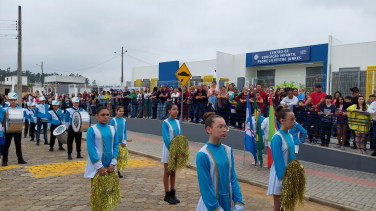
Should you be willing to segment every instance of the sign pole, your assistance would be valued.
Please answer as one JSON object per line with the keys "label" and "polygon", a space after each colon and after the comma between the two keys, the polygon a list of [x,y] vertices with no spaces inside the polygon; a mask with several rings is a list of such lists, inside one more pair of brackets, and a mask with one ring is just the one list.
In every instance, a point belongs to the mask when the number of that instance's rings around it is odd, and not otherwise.
{"label": "sign pole", "polygon": [[181,94],[181,102],[180,100],[181,104],[181,109],[180,122],[182,122],[183,118],[182,120],[183,112],[183,99],[184,91],[184,87],[180,82],[182,91]]}

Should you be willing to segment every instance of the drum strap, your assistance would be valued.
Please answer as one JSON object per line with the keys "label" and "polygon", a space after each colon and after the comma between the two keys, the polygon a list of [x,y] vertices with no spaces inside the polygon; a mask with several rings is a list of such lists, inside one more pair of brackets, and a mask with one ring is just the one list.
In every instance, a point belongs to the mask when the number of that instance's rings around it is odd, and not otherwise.
{"label": "drum strap", "polygon": [[59,116],[56,111],[52,109],[53,111],[60,121],[62,124],[62,122]]}

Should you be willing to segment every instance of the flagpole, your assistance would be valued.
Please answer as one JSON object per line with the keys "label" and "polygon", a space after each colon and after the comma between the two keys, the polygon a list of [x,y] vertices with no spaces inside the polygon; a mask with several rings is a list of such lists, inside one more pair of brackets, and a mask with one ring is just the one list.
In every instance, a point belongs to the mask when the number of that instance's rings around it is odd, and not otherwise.
{"label": "flagpole", "polygon": [[243,158],[243,167],[245,164],[245,145],[242,146],[244,146],[243,153],[244,153]]}

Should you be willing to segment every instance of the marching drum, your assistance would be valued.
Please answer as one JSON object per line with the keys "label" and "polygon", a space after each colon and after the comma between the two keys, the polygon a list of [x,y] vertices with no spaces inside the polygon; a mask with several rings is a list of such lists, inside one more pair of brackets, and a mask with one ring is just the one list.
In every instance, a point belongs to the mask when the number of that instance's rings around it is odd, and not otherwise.
{"label": "marching drum", "polygon": [[7,115],[6,130],[9,133],[20,133],[22,132],[23,124],[23,109],[21,108],[14,108],[8,107],[7,111]]}
{"label": "marching drum", "polygon": [[72,128],[74,132],[86,132],[91,125],[91,119],[89,113],[85,111],[75,111],[72,116]]}
{"label": "marching drum", "polygon": [[66,144],[67,142],[68,136],[68,132],[66,131],[66,127],[65,125],[61,125],[59,126],[53,131],[53,135],[57,137],[56,138],[63,144]]}

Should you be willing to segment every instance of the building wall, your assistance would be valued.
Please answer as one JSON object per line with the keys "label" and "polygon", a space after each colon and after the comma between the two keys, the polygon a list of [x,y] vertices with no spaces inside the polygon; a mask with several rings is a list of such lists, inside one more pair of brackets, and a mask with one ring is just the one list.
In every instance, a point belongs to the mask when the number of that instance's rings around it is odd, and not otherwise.
{"label": "building wall", "polygon": [[214,70],[216,70],[217,66],[216,59],[211,60],[198,61],[190,62],[186,62],[187,67],[193,76],[201,76],[201,78],[205,75],[213,75],[215,78],[215,74]]}
{"label": "building wall", "polygon": [[152,66],[136,67],[132,68],[132,80],[130,81],[134,81],[137,79],[143,79],[158,78],[159,76],[159,65],[154,65]]}
{"label": "building wall", "polygon": [[[12,85],[12,81],[14,81],[16,86],[17,82],[17,76],[7,76],[9,77],[5,77],[5,79],[3,83],[3,84],[8,85]],[[26,76],[22,76],[22,84],[23,86],[27,86],[28,82],[28,77]]]}
{"label": "building wall", "polygon": [[338,72],[340,68],[353,67],[360,67],[360,70],[366,70],[368,66],[376,66],[376,41],[372,42],[360,43],[353,44],[339,45],[332,46],[331,63],[332,68],[332,72]]}

